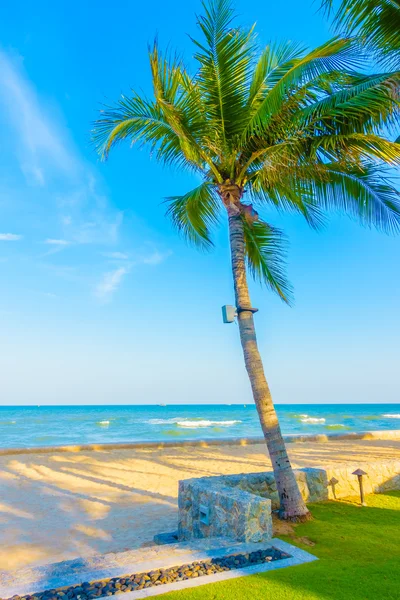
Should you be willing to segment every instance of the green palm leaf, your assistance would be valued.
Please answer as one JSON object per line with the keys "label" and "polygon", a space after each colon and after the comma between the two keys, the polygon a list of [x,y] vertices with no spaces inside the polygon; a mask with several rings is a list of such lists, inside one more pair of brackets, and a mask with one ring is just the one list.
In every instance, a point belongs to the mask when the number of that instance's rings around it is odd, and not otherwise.
{"label": "green palm leaf", "polygon": [[208,5],[204,4],[205,16],[199,17],[199,26],[205,39],[205,44],[193,40],[200,51],[195,54],[195,58],[200,64],[197,81],[204,100],[206,114],[215,136],[218,136],[221,147],[227,150],[233,137],[240,129],[243,118],[243,110],[246,99],[248,83],[251,76],[252,55],[254,43],[252,32],[231,28],[233,13],[229,0],[212,0]]}
{"label": "green palm leaf", "polygon": [[[321,208],[316,201],[314,192],[310,184],[310,177],[304,174],[304,169],[301,169],[303,176],[291,169],[286,175],[280,175],[278,182],[272,173],[267,171],[261,171],[256,178],[249,183],[250,192],[252,199],[255,203],[266,204],[275,207],[280,213],[291,212],[301,214],[312,228],[317,230],[325,225],[326,219]],[[312,177],[318,177],[314,168],[310,168],[314,171]]]}
{"label": "green palm leaf", "polygon": [[[400,68],[400,0],[341,0],[334,17],[334,25],[338,31],[343,30],[348,34],[358,33],[362,38],[365,44],[373,50],[380,61],[386,65],[391,64],[396,68]],[[329,13],[333,10],[333,0],[324,0],[323,4]]]}
{"label": "green palm leaf", "polygon": [[266,285],[272,290],[277,293],[282,300],[289,304],[291,303],[293,290],[285,275],[286,268],[286,241],[281,231],[271,226],[267,223],[261,220],[256,221],[252,223],[243,218],[246,258],[249,270],[253,277]]}
{"label": "green palm leaf", "polygon": [[199,99],[195,84],[191,82],[182,66],[181,61],[161,56],[156,42],[149,54],[156,105],[160,108],[164,118],[174,132],[179,138],[182,151],[190,162],[197,163],[202,161],[202,150],[197,139],[203,128],[204,120],[193,108],[193,102]]}
{"label": "green palm leaf", "polygon": [[278,44],[272,43],[266,46],[262,52],[254,69],[250,84],[248,100],[249,107],[255,105],[258,101],[263,100],[266,90],[270,88],[273,83],[279,81],[280,77],[286,72],[287,66],[293,63],[304,51],[304,47],[298,43],[289,41]]}
{"label": "green palm leaf", "polygon": [[311,157],[318,156],[322,159],[337,159],[342,160],[346,158],[357,163],[360,159],[367,159],[374,158],[379,159],[389,164],[400,165],[400,144],[386,140],[377,135],[369,134],[352,133],[345,135],[321,135],[310,139],[310,153]]}
{"label": "green palm leaf", "polygon": [[360,131],[362,127],[367,134],[378,130],[384,125],[392,124],[398,127],[398,106],[399,100],[397,91],[400,85],[400,72],[358,77],[353,77],[339,90],[313,102],[309,105],[299,110],[295,118],[298,128],[306,128],[310,130],[321,129],[328,126],[332,133],[338,133],[346,127],[350,131]]}
{"label": "green palm leaf", "polygon": [[355,67],[359,62],[356,57],[352,40],[344,40],[335,38],[303,56],[300,52],[296,55],[294,51],[290,59],[279,65],[267,75],[265,82],[266,92],[260,100],[251,115],[245,131],[245,137],[264,130],[273,116],[280,111],[284,102],[291,90],[296,89],[309,80],[314,80],[324,74],[334,71],[338,71]]}
{"label": "green palm leaf", "polygon": [[389,233],[398,233],[400,229],[400,194],[385,177],[385,172],[373,164],[365,164],[359,168],[354,167],[340,170],[337,169],[337,165],[333,164],[328,166],[330,173],[329,181],[323,182],[315,182],[315,195],[321,207],[327,210],[334,209],[355,218],[368,227],[372,226]]}
{"label": "green palm leaf", "polygon": [[97,123],[93,135],[93,140],[101,157],[106,160],[112,147],[125,140],[132,140],[136,143],[140,143],[150,146],[151,150],[157,149],[157,158],[166,164],[176,163],[180,166],[192,161],[185,154],[178,134],[168,122],[163,111],[155,104],[135,94],[130,98],[121,97],[116,106],[102,111],[102,116]]}
{"label": "green palm leaf", "polygon": [[167,215],[171,220],[173,224],[183,235],[189,242],[203,249],[207,249],[213,246],[211,235],[211,229],[218,224],[219,211],[220,207],[213,189],[209,184],[204,183],[182,196],[178,196],[170,197],[165,200],[168,204]]}

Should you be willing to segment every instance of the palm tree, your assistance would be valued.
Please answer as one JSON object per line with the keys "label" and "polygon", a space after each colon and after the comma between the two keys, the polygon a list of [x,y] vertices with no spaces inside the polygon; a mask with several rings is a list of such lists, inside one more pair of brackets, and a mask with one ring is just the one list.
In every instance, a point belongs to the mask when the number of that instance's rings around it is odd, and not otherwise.
{"label": "palm tree", "polygon": [[[390,65],[394,68],[400,69],[400,0],[341,0],[335,11],[334,24],[337,30],[344,30],[347,35],[357,34],[361,36],[363,43],[372,50],[374,54],[382,64]],[[324,0],[323,4],[329,13],[333,11],[333,0]]]}
{"label": "palm tree", "polygon": [[390,231],[398,229],[400,222],[399,196],[382,173],[386,163],[399,163],[400,147],[378,135],[382,125],[395,123],[398,113],[395,91],[400,75],[388,73],[364,77],[356,72],[358,51],[350,40],[335,39],[308,53],[293,43],[269,45],[259,53],[253,28],[249,31],[232,26],[233,14],[228,0],[211,0],[198,20],[202,41],[193,40],[198,68],[192,75],[179,58],[161,54],[156,42],[149,53],[155,98],[150,99],[133,92],[130,97],[121,97],[115,106],[106,107],[94,125],[93,140],[103,160],[117,143],[125,140],[147,144],[161,163],[191,170],[200,178],[199,185],[184,195],[168,198],[168,216],[189,241],[203,248],[212,247],[212,231],[224,214],[228,222],[233,277],[240,336],[245,362],[261,424],[273,466],[280,499],[280,516],[285,519],[304,520],[309,516],[291,467],[259,353],[247,280],[247,271],[277,293],[282,300],[290,303],[291,289],[284,276],[282,234],[259,216],[247,198],[259,206],[299,212],[313,228],[320,226],[327,208],[343,210],[366,224]]}

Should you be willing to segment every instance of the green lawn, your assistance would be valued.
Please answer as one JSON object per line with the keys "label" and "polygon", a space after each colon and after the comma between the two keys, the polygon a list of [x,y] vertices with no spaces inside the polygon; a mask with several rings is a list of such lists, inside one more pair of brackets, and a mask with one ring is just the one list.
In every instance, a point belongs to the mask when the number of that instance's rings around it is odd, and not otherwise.
{"label": "green lawn", "polygon": [[[400,492],[367,496],[368,507],[360,507],[350,502],[328,502],[311,505],[314,521],[296,526],[292,536],[278,536],[318,556],[320,560],[312,563],[209,585],[164,595],[165,600],[284,600],[400,600]],[[309,540],[314,543],[314,547],[303,543]]]}

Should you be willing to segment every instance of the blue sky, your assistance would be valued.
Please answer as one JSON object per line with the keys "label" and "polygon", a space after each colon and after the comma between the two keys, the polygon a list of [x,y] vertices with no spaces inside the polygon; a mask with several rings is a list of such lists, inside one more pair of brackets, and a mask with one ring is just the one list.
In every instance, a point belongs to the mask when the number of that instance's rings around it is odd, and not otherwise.
{"label": "blue sky", "polygon": [[[192,177],[161,168],[144,150],[120,147],[106,164],[99,163],[89,143],[90,124],[102,102],[112,101],[132,87],[150,91],[147,45],[157,33],[161,44],[182,49],[189,58],[193,51],[187,34],[195,34],[195,13],[200,12],[200,2],[155,1],[150,4],[121,0],[116,3],[64,1],[22,2],[3,5],[0,26],[0,234],[1,404],[92,404],[249,402],[251,397],[241,355],[237,326],[221,324],[220,305],[233,302],[226,229],[217,234],[218,248],[211,254],[200,254],[180,240],[164,217],[163,197],[178,194],[194,186]],[[398,402],[399,276],[400,240],[365,229],[335,214],[324,232],[315,234],[297,217],[280,217],[270,212],[269,221],[284,228],[290,240],[289,273],[296,290],[296,305],[289,309],[256,284],[252,286],[253,305],[260,307],[255,319],[266,370],[276,402]],[[314,47],[329,37],[328,25],[311,2],[250,3],[240,0],[235,3],[244,25],[257,21],[261,41],[293,39]]]}

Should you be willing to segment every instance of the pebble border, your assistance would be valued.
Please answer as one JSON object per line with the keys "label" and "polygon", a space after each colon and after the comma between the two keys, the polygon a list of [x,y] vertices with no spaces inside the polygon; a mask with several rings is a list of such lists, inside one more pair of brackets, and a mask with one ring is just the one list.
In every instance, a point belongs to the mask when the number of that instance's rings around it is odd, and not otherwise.
{"label": "pebble border", "polygon": [[244,568],[281,560],[291,558],[290,554],[274,547],[251,552],[231,554],[223,557],[214,558],[197,561],[179,566],[165,568],[97,581],[82,583],[78,585],[55,589],[46,590],[42,592],[29,595],[15,595],[7,600],[91,600],[98,598],[169,584],[196,578]]}

